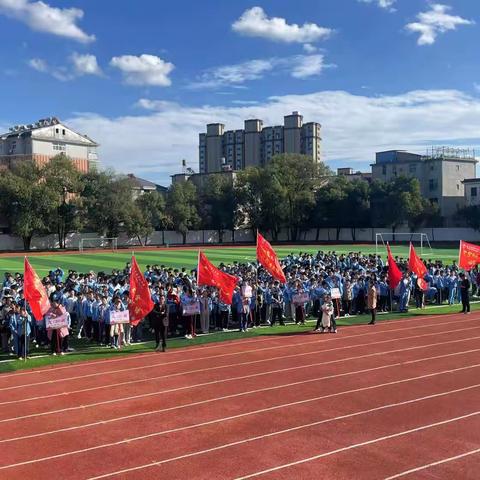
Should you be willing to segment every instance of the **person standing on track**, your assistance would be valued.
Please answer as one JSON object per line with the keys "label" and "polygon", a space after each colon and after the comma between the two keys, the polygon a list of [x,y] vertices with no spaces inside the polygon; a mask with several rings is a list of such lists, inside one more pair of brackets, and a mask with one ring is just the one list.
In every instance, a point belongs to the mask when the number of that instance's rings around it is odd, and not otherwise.
{"label": "person standing on track", "polygon": [[460,273],[459,278],[460,276],[460,290],[462,305],[462,311],[459,313],[469,314],[470,312],[470,302],[469,298],[470,282],[464,273]]}
{"label": "person standing on track", "polygon": [[[168,309],[165,295],[161,294],[156,302],[152,311],[149,315],[152,329],[153,327],[155,338],[155,351],[160,351],[165,352],[167,344],[166,341],[169,322]],[[161,339],[161,345],[159,344]]]}
{"label": "person standing on track", "polygon": [[368,325],[374,325],[376,321],[377,301],[377,295],[376,278],[373,274],[369,283],[367,297],[367,306],[370,311],[371,315],[371,320]]}

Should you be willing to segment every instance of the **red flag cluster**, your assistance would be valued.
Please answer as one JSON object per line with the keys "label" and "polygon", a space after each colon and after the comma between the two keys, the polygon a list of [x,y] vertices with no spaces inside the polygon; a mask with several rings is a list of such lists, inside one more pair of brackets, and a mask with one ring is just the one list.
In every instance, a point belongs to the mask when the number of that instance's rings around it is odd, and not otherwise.
{"label": "red flag cluster", "polygon": [[459,267],[467,271],[469,271],[473,268],[480,264],[480,246],[463,241],[460,241],[459,263]]}
{"label": "red flag cluster", "polygon": [[24,296],[29,305],[35,320],[40,321],[50,308],[51,307],[47,292],[39,277],[28,261],[28,260],[25,256],[24,265]]}
{"label": "red flag cluster", "polygon": [[395,261],[392,255],[390,247],[387,242],[388,262],[388,279],[390,288],[395,289],[398,285],[401,280],[403,275]]}
{"label": "red flag cluster", "polygon": [[234,276],[226,273],[214,266],[208,259],[204,253],[200,252],[199,256],[197,276],[197,282],[199,285],[214,286],[219,290],[219,299],[226,304],[231,304],[233,295],[233,291],[237,283],[237,278]]}
{"label": "red flag cluster", "polygon": [[132,256],[130,279],[129,300],[129,309],[130,323],[135,326],[153,309],[154,304],[152,300],[148,284],[142,273],[134,256]]}
{"label": "red flag cluster", "polygon": [[283,283],[286,283],[286,278],[277,256],[275,252],[269,242],[259,233],[257,233],[257,246],[256,250],[258,262],[262,264],[265,269],[276,279]]}

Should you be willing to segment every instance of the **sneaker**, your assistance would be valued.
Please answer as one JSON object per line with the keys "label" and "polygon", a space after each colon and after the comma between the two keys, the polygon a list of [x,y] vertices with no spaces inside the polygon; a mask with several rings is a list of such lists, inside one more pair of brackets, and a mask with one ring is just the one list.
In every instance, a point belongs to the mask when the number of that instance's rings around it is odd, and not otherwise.
{"label": "sneaker", "polygon": [[52,355],[55,356],[58,354],[55,352],[53,352]]}
{"label": "sneaker", "polygon": [[60,352],[60,355],[63,356],[65,355],[65,352],[61,351],[63,352]]}
{"label": "sneaker", "polygon": [[81,333],[78,333],[77,338],[77,339],[81,339]]}

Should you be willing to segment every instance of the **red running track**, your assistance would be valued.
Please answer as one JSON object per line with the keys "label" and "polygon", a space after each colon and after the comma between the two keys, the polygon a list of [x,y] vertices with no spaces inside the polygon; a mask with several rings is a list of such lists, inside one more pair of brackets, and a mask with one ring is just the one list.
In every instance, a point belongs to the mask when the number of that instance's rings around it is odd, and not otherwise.
{"label": "red running track", "polygon": [[0,479],[161,479],[371,479],[479,479],[480,466],[480,314],[419,317],[342,329],[338,335],[303,334],[244,340],[174,351],[51,367],[0,376]]}

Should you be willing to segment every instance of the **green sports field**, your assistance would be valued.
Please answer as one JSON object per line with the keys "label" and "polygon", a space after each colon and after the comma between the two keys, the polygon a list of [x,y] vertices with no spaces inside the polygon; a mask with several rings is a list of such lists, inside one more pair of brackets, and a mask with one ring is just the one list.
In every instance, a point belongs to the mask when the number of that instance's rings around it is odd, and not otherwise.
{"label": "green sports field", "polygon": [[[93,270],[97,272],[102,271],[109,273],[113,269],[123,268],[126,262],[130,260],[132,252],[128,250],[120,250],[114,253],[110,251],[98,253],[67,254],[55,253],[48,255],[29,255],[29,261],[40,275],[45,275],[50,270],[60,267],[66,271],[70,269],[82,272]],[[148,264],[152,265],[157,264],[177,268],[185,267],[189,270],[197,265],[198,248],[175,249],[161,248],[155,250],[135,252],[136,258],[142,268]],[[359,252],[366,254],[375,252],[375,245],[360,245],[304,245],[275,247],[276,251],[281,258],[292,252],[308,252],[315,253],[319,250],[328,251],[334,251],[338,253]],[[209,248],[205,250],[208,257],[215,265],[223,262],[227,264],[236,261],[240,263],[255,260],[255,247],[241,246],[243,247],[227,247]],[[449,264],[458,258],[458,247],[453,248],[425,248],[423,258],[428,259],[441,260],[445,263]],[[23,272],[23,256],[0,256],[0,275],[7,271],[12,272]],[[408,258],[408,246],[404,245],[392,246],[392,254]],[[383,248],[380,253],[385,257],[386,253]],[[416,252],[420,254],[419,246]]]}

